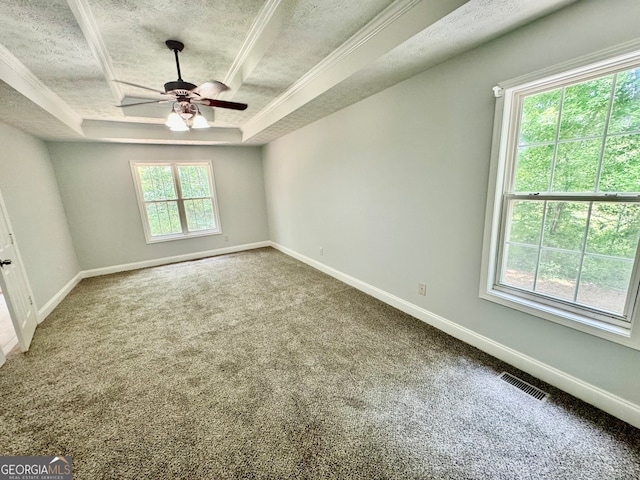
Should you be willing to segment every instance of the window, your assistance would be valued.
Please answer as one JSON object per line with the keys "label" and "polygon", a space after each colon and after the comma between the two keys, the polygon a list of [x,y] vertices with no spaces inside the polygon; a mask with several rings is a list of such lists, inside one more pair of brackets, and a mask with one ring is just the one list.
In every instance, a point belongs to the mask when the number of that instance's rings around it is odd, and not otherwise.
{"label": "window", "polygon": [[638,333],[632,330],[638,308],[640,217],[640,54],[628,55],[518,85],[494,89],[500,98],[497,110],[500,138],[494,142],[494,192],[489,205],[481,295],[485,298],[640,349]]}
{"label": "window", "polygon": [[146,163],[132,162],[132,170],[147,243],[221,233],[211,165],[209,162],[169,163]]}

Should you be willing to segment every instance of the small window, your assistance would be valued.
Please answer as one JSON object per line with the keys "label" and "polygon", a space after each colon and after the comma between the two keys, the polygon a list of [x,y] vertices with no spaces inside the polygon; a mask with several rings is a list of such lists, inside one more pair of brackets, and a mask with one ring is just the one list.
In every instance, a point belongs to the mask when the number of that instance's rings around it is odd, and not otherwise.
{"label": "small window", "polygon": [[606,62],[503,89],[494,89],[503,97],[499,103],[500,137],[494,145],[495,196],[490,201],[488,214],[491,242],[486,245],[481,296],[592,333],[639,347],[637,334],[632,342],[632,327],[636,316],[640,277],[638,244],[640,239],[640,54],[633,59]]}
{"label": "small window", "polygon": [[221,233],[211,165],[209,162],[141,163],[132,161],[132,171],[147,243]]}

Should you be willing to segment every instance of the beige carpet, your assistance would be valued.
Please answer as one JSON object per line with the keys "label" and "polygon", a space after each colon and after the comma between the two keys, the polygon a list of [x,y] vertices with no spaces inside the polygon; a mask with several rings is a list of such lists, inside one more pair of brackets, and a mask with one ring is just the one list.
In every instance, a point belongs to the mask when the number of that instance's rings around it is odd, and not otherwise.
{"label": "beige carpet", "polygon": [[[242,253],[83,280],[38,329],[28,354],[12,353],[0,371],[0,455],[73,455],[75,479],[581,479],[640,479],[640,431],[569,396],[525,376],[494,359],[271,248]],[[550,399],[542,403],[496,378],[505,369],[553,393]]]}

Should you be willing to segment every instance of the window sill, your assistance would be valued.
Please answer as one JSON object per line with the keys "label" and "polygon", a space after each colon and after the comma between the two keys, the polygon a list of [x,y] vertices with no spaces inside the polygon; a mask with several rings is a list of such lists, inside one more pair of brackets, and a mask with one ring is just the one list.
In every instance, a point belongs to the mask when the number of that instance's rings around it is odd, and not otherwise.
{"label": "window sill", "polygon": [[216,230],[208,230],[199,232],[195,232],[187,234],[182,234],[166,235],[148,238],[146,238],[146,243],[149,244],[159,243],[178,240],[182,240],[206,236],[220,235],[222,231],[218,229]]}
{"label": "window sill", "polygon": [[640,343],[637,336],[632,335],[632,325],[625,327],[615,325],[605,322],[532,301],[509,293],[494,289],[489,289],[480,293],[480,298],[556,323],[586,333],[635,349],[640,351]]}

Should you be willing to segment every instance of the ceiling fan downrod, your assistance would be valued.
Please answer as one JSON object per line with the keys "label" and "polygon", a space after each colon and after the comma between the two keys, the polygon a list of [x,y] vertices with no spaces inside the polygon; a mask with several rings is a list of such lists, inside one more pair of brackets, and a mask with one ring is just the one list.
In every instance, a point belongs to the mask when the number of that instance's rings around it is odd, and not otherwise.
{"label": "ceiling fan downrod", "polygon": [[177,81],[165,83],[165,92],[174,91],[181,91],[178,96],[182,96],[184,97],[188,96],[188,92],[196,88],[196,85],[184,81],[182,80],[178,53],[184,49],[184,45],[182,42],[175,40],[166,40],[165,45],[174,52],[178,77]]}
{"label": "ceiling fan downrod", "polygon": [[165,43],[167,47],[173,51],[174,53],[176,64],[178,76],[178,81],[182,81],[179,60],[178,52],[180,52],[184,49],[184,45],[182,42],[175,40],[167,40]]}

